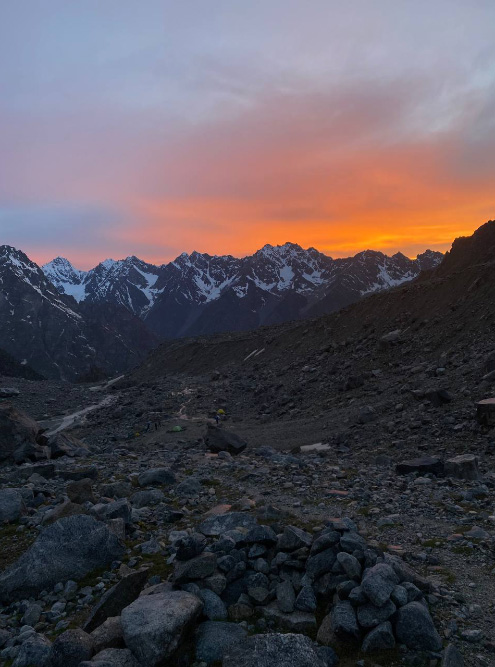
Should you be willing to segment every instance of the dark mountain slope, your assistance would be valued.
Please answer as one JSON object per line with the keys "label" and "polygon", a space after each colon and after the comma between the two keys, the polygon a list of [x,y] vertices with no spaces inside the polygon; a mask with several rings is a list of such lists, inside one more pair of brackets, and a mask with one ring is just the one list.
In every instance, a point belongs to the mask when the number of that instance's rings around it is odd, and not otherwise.
{"label": "dark mountain slope", "polygon": [[125,371],[137,364],[157,340],[146,329],[140,320],[124,309],[97,306],[81,309],[73,298],[59,293],[38,266],[23,253],[9,246],[0,246],[0,346],[20,362],[27,364],[46,377],[71,380],[84,373],[93,366],[97,366],[109,374]]}
{"label": "dark mountain slope", "polygon": [[[371,295],[337,313],[308,321],[261,328],[257,331],[241,334],[226,334],[205,338],[195,338],[161,345],[132,377],[136,380],[151,380],[165,371],[177,371],[194,374],[229,368],[243,374],[261,363],[281,376],[292,372],[290,363],[297,363],[297,373],[301,365],[314,362],[321,356],[325,363],[318,362],[316,376],[328,372],[327,363],[336,350],[363,351],[363,364],[370,367],[383,361],[382,355],[398,354],[408,358],[425,354],[430,356],[439,355],[453,346],[463,350],[474,346],[485,346],[487,354],[494,349],[493,334],[495,317],[495,222],[488,222],[470,238],[456,240],[444,263],[418,280],[385,292]],[[401,330],[396,345],[380,344],[380,338],[393,330]]]}

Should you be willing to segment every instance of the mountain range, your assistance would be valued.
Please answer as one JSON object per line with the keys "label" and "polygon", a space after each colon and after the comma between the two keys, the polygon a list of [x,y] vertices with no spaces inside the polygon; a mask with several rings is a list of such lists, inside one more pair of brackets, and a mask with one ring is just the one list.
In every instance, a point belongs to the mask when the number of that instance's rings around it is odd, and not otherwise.
{"label": "mountain range", "polygon": [[287,243],[280,246],[267,245],[252,255],[242,258],[230,256],[213,256],[196,252],[189,255],[184,253],[168,264],[158,265],[149,264],[134,256],[118,261],[108,259],[86,272],[78,270],[66,259],[59,257],[42,267],[43,272],[60,293],[72,296],[78,303],[95,304],[109,303],[122,306],[143,320],[150,329],[162,339],[208,334],[229,330],[246,330],[266,325],[328,313],[350,304],[367,294],[399,285],[418,276],[422,270],[434,268],[442,259],[443,254],[427,250],[412,261],[400,252],[390,257],[378,252],[368,250],[346,259],[333,259],[313,248],[305,249],[296,244]]}
{"label": "mountain range", "polygon": [[441,260],[443,254],[429,250],[412,260],[400,253],[389,257],[380,252],[366,251],[345,259],[333,259],[312,248],[306,250],[295,244],[287,243],[281,246],[267,245],[253,255],[242,258],[183,253],[172,262],[158,266],[145,262],[134,256],[118,261],[106,260],[89,271],[79,271],[66,259],[59,257],[40,268],[21,251],[6,245],[0,247],[0,348],[21,364],[47,377],[75,380],[101,373],[112,375],[127,371],[141,362],[160,340],[230,331],[252,330],[260,326],[311,317],[335,311],[358,300],[365,295],[400,285],[417,277],[422,270],[433,269]]}

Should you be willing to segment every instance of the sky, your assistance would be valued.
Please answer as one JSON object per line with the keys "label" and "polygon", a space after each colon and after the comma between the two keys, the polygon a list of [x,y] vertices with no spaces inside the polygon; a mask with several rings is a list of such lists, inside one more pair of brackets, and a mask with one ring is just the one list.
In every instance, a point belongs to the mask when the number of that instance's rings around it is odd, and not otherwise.
{"label": "sky", "polygon": [[243,256],[265,245],[292,241],[338,258],[369,248],[414,256],[428,247],[446,251],[456,236],[467,235],[495,215],[495,8],[494,0],[241,0],[15,0],[0,2],[0,242],[19,247],[40,264],[60,254],[85,270],[107,257],[137,256],[156,263],[169,261],[185,250]]}

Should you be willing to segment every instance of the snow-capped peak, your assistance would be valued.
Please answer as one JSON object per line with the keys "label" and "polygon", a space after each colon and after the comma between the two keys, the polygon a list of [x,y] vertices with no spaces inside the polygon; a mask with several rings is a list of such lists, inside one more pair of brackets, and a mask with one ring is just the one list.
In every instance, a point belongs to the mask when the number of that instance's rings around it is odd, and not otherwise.
{"label": "snow-capped peak", "polygon": [[84,283],[86,272],[74,268],[70,261],[62,257],[58,257],[41,267],[43,272],[50,282],[56,287],[59,292],[72,296],[78,303],[86,298]]}

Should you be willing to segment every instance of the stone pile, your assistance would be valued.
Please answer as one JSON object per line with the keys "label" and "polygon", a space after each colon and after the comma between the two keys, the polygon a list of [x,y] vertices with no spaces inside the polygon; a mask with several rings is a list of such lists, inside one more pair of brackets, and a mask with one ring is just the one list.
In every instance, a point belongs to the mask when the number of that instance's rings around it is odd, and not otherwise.
{"label": "stone pile", "polygon": [[[37,665],[126,666],[173,664],[182,651],[191,652],[199,665],[207,666],[220,663],[224,666],[287,665],[330,667],[337,664],[339,651],[345,646],[357,655],[398,648],[438,658],[443,647],[423,596],[430,586],[398,557],[383,554],[377,546],[366,542],[350,519],[333,519],[313,534],[293,525],[259,525],[254,515],[244,511],[208,516],[193,532],[178,532],[169,559],[174,571],[166,582],[157,583],[142,590],[146,580],[145,569],[129,574],[106,593],[92,613],[83,629],[67,630],[51,644],[26,624],[24,641],[14,663],[18,667],[35,660]],[[57,521],[68,529],[68,521],[91,522],[88,516]],[[248,638],[248,629],[256,635]],[[60,530],[56,523],[51,530]]]}

